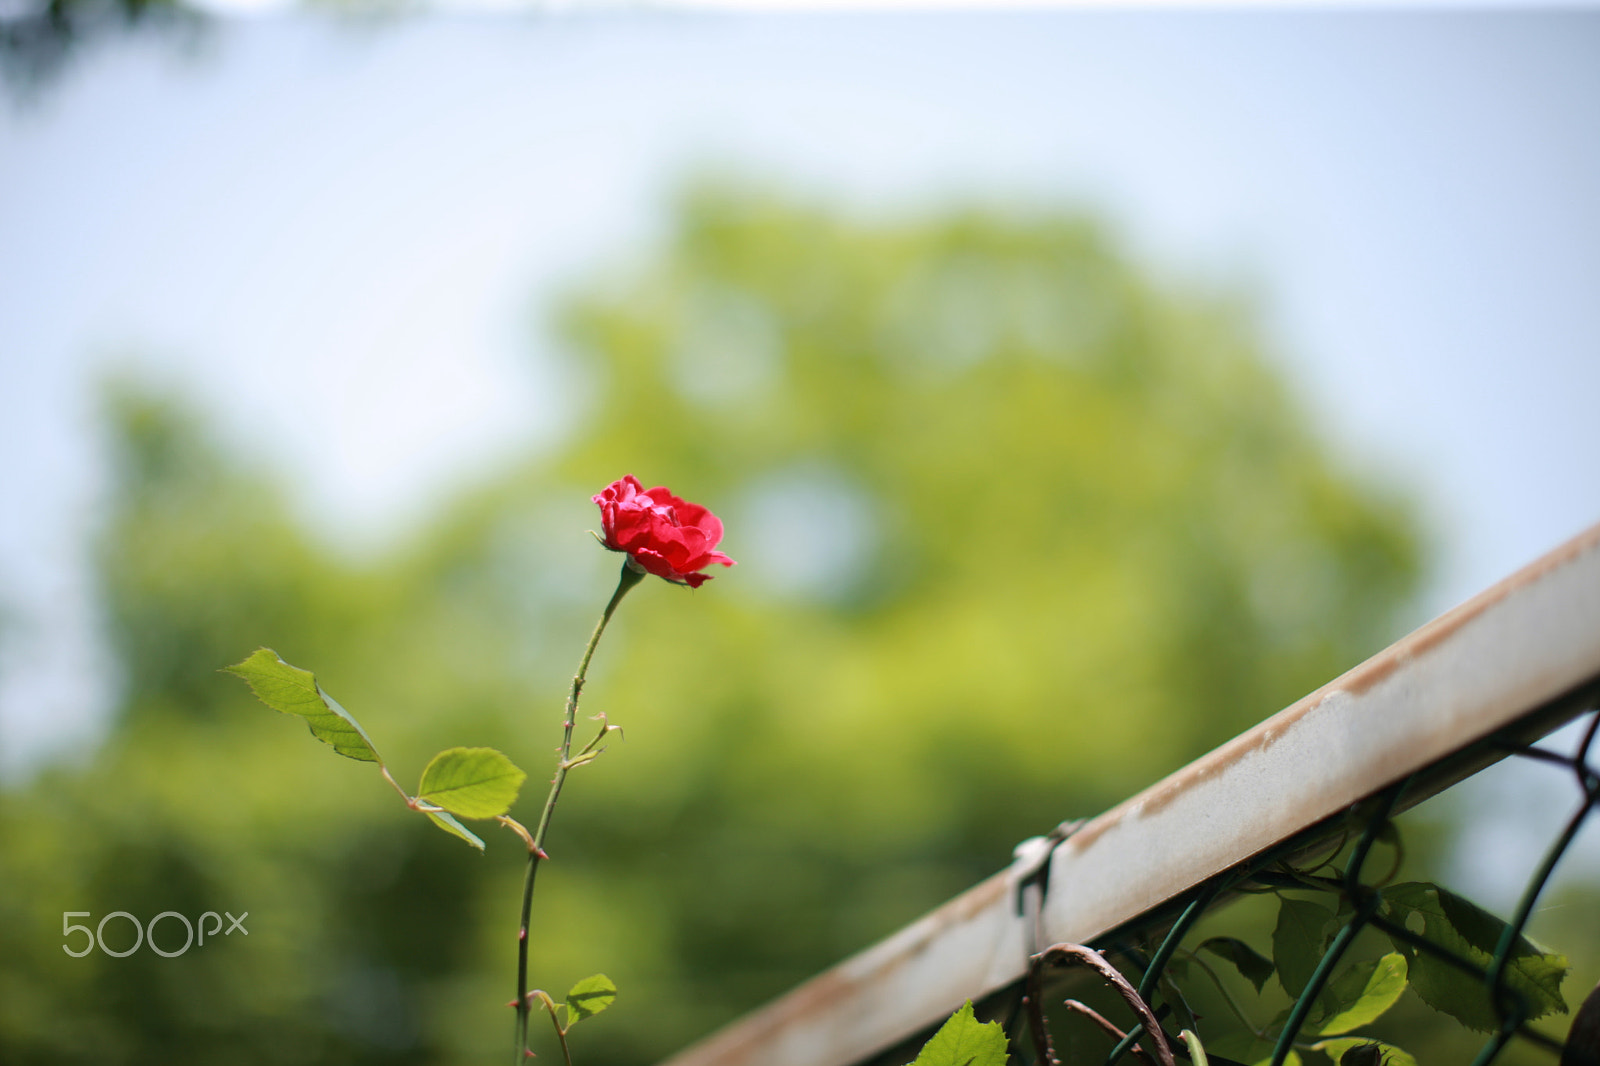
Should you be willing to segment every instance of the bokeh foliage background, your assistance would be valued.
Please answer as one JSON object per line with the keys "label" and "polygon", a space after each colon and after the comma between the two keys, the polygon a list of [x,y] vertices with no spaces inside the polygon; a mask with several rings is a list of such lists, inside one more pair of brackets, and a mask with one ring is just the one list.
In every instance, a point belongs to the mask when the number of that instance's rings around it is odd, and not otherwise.
{"label": "bokeh foliage background", "polygon": [[[1248,300],[1156,278],[1089,217],[969,210],[874,221],[733,184],[698,182],[681,199],[676,231],[653,263],[579,283],[557,316],[584,416],[568,440],[464,491],[397,550],[353,562],[295,523],[289,489],[213,445],[204,413],[129,381],[108,388],[107,418],[119,467],[99,565],[124,687],[106,744],[5,793],[0,811],[0,1049],[8,1063],[467,1063],[505,1054],[522,849],[502,832],[481,857],[403,810],[369,767],[338,759],[217,670],[265,644],[306,668],[364,723],[403,781],[442,746],[493,744],[531,772],[518,814],[536,815],[558,732],[562,693],[620,561],[593,544],[591,493],[627,471],[709,505],[724,517],[737,567],[695,593],[650,581],[629,597],[599,650],[584,705],[624,726],[627,738],[569,781],[536,901],[535,982],[553,990],[602,969],[622,987],[617,1007],[576,1034],[586,1064],[652,1061],[890,931],[1004,865],[1016,841],[1111,804],[1242,730],[1390,642],[1421,576],[1421,525],[1399,489],[1353,475],[1323,446],[1254,330]],[[249,938],[224,938],[181,956],[64,957],[56,922],[64,911],[248,911]]]}

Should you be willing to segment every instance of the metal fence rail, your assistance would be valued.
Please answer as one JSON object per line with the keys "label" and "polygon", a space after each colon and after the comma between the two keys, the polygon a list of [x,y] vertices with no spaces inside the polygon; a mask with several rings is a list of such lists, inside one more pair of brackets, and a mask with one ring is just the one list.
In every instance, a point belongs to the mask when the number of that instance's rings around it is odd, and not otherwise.
{"label": "metal fence rail", "polygon": [[1013,864],[888,938],[667,1060],[662,1066],[838,1066],[861,1062],[926,1030],[963,1002],[1021,985],[1032,955],[1053,942],[1087,944],[1180,907],[1222,887],[1229,877],[1311,841],[1321,827],[1364,800],[1381,798],[1384,819],[1541,737],[1594,705],[1600,686],[1600,529],[1597,525],[1226,744],[1073,831],[1024,843]]}

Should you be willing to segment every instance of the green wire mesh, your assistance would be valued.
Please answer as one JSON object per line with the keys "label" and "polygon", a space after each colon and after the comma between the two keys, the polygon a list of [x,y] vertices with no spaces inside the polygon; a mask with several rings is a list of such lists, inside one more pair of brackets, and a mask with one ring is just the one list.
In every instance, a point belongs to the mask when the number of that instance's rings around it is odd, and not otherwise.
{"label": "green wire mesh", "polygon": [[[1490,1066],[1513,1041],[1550,1053],[1552,1063],[1563,1051],[1564,1043],[1532,1027],[1530,1003],[1507,979],[1528,922],[1553,873],[1600,800],[1600,774],[1590,760],[1600,726],[1600,698],[1593,689],[1565,701],[1558,719],[1571,718],[1574,705],[1583,708],[1580,739],[1570,755],[1518,739],[1529,734],[1526,723],[1544,717],[1533,736],[1553,728],[1550,707],[1465,751],[1402,780],[1316,832],[1355,839],[1340,876],[1312,881],[1285,860],[1290,851],[1307,852],[1310,833],[1279,851],[1200,884],[1162,910],[1092,944],[1127,975],[1138,972],[1138,995],[1153,1007],[1157,1020],[1178,1016],[1166,975],[1174,956],[1199,921],[1223,901],[1244,893],[1313,887],[1337,894],[1344,918],[1290,1010],[1268,1060],[1272,1066],[1284,1066],[1330,980],[1361,932],[1371,928],[1477,983],[1486,993],[1496,1022],[1471,1066]],[[1526,880],[1518,906],[1500,936],[1491,960],[1485,967],[1407,926],[1386,904],[1385,889],[1398,867],[1381,872],[1370,859],[1377,844],[1396,842],[1395,817],[1408,806],[1448,784],[1506,756],[1546,763],[1569,774],[1577,792],[1572,812]],[[1008,1006],[997,1009],[1012,1036],[1013,1063],[1040,1065],[1022,1019],[1021,993],[1015,993]],[[1135,1024],[1100,1062],[1113,1066],[1139,1051],[1145,1027]],[[1184,1044],[1162,1021],[1166,1042],[1180,1063],[1187,1055]],[[1147,949],[1153,938],[1143,934],[1168,926],[1153,953]],[[1343,1062],[1380,1063],[1377,1053],[1358,1059],[1347,1052]],[[1236,1061],[1212,1054],[1213,1066],[1225,1066]]]}

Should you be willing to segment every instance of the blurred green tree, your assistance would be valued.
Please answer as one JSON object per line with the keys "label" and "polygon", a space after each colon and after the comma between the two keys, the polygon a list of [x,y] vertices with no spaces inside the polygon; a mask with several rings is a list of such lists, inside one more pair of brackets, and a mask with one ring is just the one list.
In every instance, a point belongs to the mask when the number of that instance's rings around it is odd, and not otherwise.
{"label": "blurred green tree", "polygon": [[[685,195],[675,233],[655,261],[581,289],[561,311],[583,427],[559,448],[452,502],[402,550],[354,564],[311,541],[272,480],[221,457],[179,410],[124,389],[111,409],[121,467],[101,560],[108,615],[124,677],[121,711],[104,746],[5,795],[0,814],[0,1047],[7,1062],[480,1062],[508,1045],[520,846],[504,833],[482,858],[403,811],[367,768],[335,759],[217,670],[265,644],[307,668],[365,724],[402,778],[452,743],[499,746],[533,774],[520,813],[536,809],[568,678],[619,562],[590,543],[591,493],[627,471],[708,504],[726,519],[725,549],[742,564],[695,593],[651,582],[629,597],[598,653],[584,705],[626,728],[628,738],[570,781],[536,900],[535,981],[552,990],[601,969],[622,987],[616,1008],[577,1037],[585,1063],[651,1061],[897,927],[1006,863],[1013,843],[1074,815],[1093,814],[1257,721],[1390,641],[1420,570],[1416,519],[1402,497],[1340,468],[1262,351],[1239,299],[1157,283],[1084,217],[961,212],[878,222],[707,182]],[[177,958],[61,954],[60,912],[249,910],[248,930]]]}

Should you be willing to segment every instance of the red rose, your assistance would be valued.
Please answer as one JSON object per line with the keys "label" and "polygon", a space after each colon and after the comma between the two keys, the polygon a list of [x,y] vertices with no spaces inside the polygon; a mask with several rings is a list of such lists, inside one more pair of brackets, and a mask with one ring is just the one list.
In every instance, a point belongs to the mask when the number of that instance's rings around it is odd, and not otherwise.
{"label": "red rose", "polygon": [[601,510],[605,547],[627,553],[635,566],[670,581],[697,587],[711,577],[699,571],[715,562],[730,567],[735,561],[715,549],[723,534],[722,522],[705,507],[682,500],[661,485],[645,491],[635,477],[628,474],[591,498]]}

